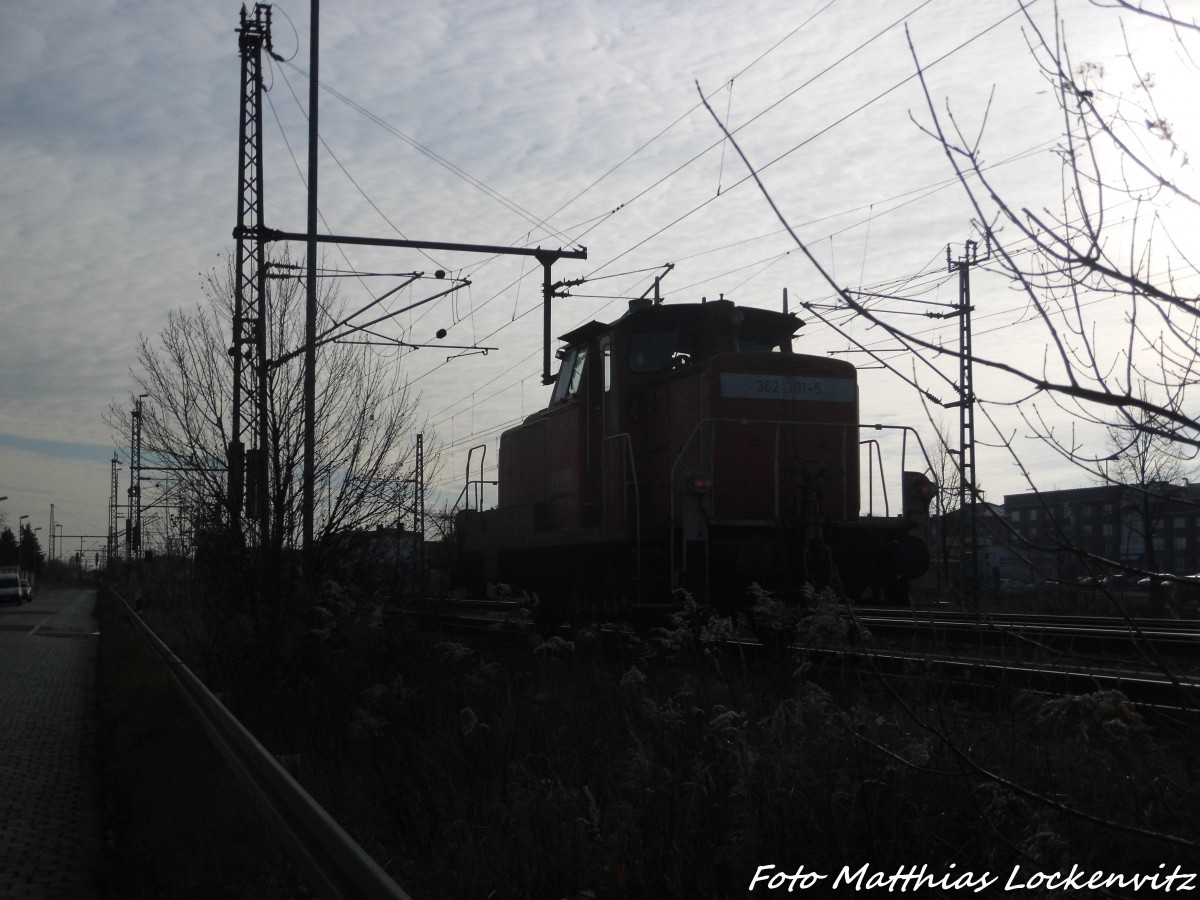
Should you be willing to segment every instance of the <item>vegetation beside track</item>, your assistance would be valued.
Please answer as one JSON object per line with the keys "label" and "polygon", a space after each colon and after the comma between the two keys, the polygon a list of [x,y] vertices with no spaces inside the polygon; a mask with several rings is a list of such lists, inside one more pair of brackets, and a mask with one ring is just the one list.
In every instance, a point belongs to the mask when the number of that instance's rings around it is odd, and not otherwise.
{"label": "vegetation beside track", "polygon": [[[793,635],[812,649],[863,645],[828,599],[803,621],[762,597],[756,623],[774,650],[755,660],[722,643],[732,626],[692,604],[669,626],[613,645],[586,628],[572,634],[488,643],[421,629],[390,605],[332,585],[269,649],[258,645],[252,629],[230,629],[220,654],[204,647],[231,705],[267,746],[299,754],[304,785],[416,900],[444,897],[504,898],[741,896],[760,866],[822,873],[928,865],[931,873],[1070,872],[1072,865],[1113,873],[1153,873],[1159,863],[1193,865],[1200,826],[1200,773],[1193,735],[1159,734],[1116,692],[1069,698],[1021,695],[1011,703],[988,691],[976,700],[917,676],[899,686],[869,673],[822,671],[811,665],[810,651],[786,648]],[[182,640],[197,631],[174,626],[189,614],[164,602],[147,611],[152,624]]]}
{"label": "vegetation beside track", "polygon": [[112,900],[133,900],[168,897],[183,900],[268,900],[294,897],[303,892],[288,863],[263,826],[259,814],[243,796],[215,750],[178,695],[161,662],[129,623],[116,601],[102,590],[96,608],[101,630],[97,664],[102,788],[107,813],[104,894]]}

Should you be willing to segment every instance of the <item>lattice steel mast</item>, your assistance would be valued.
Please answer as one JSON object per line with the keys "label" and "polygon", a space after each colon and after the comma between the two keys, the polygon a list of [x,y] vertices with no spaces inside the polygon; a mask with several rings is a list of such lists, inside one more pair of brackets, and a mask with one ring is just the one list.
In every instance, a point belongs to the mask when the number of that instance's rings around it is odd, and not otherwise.
{"label": "lattice steel mast", "polygon": [[239,191],[235,257],[235,286],[232,355],[234,373],[230,439],[228,450],[228,509],[234,532],[241,534],[242,513],[262,523],[264,539],[269,518],[267,469],[269,456],[267,452],[266,243],[262,240],[263,214],[262,51],[271,52],[271,6],[255,3],[252,18],[243,5],[238,31],[241,60],[241,119],[239,129]]}
{"label": "lattice steel mast", "polygon": [[131,415],[130,476],[130,486],[128,490],[128,512],[126,522],[126,560],[131,561],[139,557],[141,548],[141,521],[142,517],[141,494],[141,475],[143,399],[149,395],[143,394],[136,399]]}
{"label": "lattice steel mast", "polygon": [[947,262],[949,271],[957,271],[959,276],[959,295],[958,299],[960,368],[959,373],[960,438],[959,455],[959,508],[962,562],[962,598],[965,605],[975,607],[978,596],[979,561],[978,556],[978,487],[976,481],[976,444],[975,440],[972,329],[971,323],[970,268],[979,262],[977,241],[967,240],[963,255],[956,260],[951,261],[951,249],[947,246]]}
{"label": "lattice steel mast", "polygon": [[108,533],[106,553],[106,565],[111,566],[117,559],[119,550],[118,527],[118,491],[119,481],[118,474],[119,470],[117,453],[114,453],[111,464]]}

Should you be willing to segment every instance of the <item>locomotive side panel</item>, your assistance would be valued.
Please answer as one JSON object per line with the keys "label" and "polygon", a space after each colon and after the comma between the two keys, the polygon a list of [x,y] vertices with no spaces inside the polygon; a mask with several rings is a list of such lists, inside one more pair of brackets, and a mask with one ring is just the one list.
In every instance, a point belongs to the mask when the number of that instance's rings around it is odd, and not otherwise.
{"label": "locomotive side panel", "polygon": [[550,495],[549,474],[547,463],[547,423],[544,413],[526,419],[524,423],[503,433],[500,440],[499,465],[498,506],[504,508],[534,504],[547,501]]}

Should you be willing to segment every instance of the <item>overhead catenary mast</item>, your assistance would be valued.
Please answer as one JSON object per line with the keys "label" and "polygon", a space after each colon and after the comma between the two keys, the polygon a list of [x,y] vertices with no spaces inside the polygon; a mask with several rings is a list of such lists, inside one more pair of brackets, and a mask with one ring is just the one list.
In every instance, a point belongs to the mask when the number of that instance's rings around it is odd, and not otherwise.
{"label": "overhead catenary mast", "polygon": [[108,533],[106,555],[106,564],[110,565],[116,562],[119,550],[118,525],[118,489],[119,481],[118,474],[119,470],[117,453],[114,453],[111,463]]}
{"label": "overhead catenary mast", "polygon": [[241,60],[241,119],[239,127],[239,179],[238,224],[235,230],[235,288],[232,343],[230,349],[234,372],[228,460],[228,511],[234,532],[240,534],[243,512],[267,527],[267,443],[266,296],[266,242],[262,239],[263,213],[262,51],[272,52],[270,5],[255,4],[252,17],[243,5],[238,31]]}
{"label": "overhead catenary mast", "polygon": [[978,548],[978,487],[976,481],[976,449],[974,415],[975,399],[973,380],[973,356],[971,319],[970,268],[980,262],[977,242],[969,240],[965,242],[964,254],[956,260],[952,260],[950,246],[946,247],[948,271],[957,271],[959,278],[958,304],[956,310],[959,320],[959,383],[960,437],[958,457],[959,465],[959,492],[960,544],[962,556],[962,600],[965,605],[973,607],[977,604],[979,571]]}
{"label": "overhead catenary mast", "polygon": [[[319,0],[311,0],[308,201],[308,221],[305,233],[283,232],[265,226],[262,194],[263,172],[261,51],[275,56],[270,43],[270,5],[256,4],[251,18],[243,6],[238,40],[242,60],[239,171],[239,216],[233,235],[237,241],[232,355],[235,373],[231,430],[228,451],[228,509],[232,525],[239,533],[242,514],[260,519],[264,547],[267,543],[270,515],[267,493],[268,460],[267,429],[268,380],[271,367],[266,348],[267,266],[265,252],[267,243],[274,240],[304,241],[307,249],[307,287],[304,353],[304,430],[302,500],[302,533],[305,577],[311,584],[315,576],[314,527],[315,488],[316,352],[321,343],[316,334],[316,244],[324,242],[479,253],[535,256],[544,269],[544,380],[549,379],[550,301],[557,291],[573,282],[550,282],[552,264],[562,258],[587,259],[586,248],[547,250],[447,242],[419,241],[318,234],[317,184]],[[257,405],[257,415],[246,413],[245,406]]]}
{"label": "overhead catenary mast", "polygon": [[148,395],[144,394],[137,396],[131,415],[132,423],[130,462],[129,516],[127,520],[127,560],[132,561],[140,557],[141,547],[142,515],[141,490],[142,470],[142,447],[143,401]]}

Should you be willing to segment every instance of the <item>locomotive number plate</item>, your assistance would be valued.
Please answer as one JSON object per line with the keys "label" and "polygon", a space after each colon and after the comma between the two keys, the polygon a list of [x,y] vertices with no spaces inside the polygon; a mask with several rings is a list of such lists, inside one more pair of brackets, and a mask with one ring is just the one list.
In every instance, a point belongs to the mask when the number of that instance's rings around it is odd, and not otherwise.
{"label": "locomotive number plate", "polygon": [[721,397],[741,399],[769,399],[785,401],[832,402],[854,402],[856,398],[856,384],[853,380],[834,378],[812,378],[736,373],[722,373],[720,387]]}

